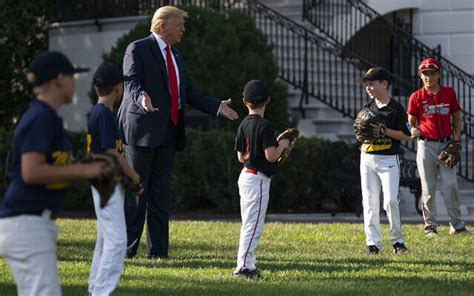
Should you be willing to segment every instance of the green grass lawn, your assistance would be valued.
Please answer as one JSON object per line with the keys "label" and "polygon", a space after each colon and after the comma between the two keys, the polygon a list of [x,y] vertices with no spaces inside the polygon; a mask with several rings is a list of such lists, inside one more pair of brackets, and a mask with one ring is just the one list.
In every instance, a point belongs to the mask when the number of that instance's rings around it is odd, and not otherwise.
{"label": "green grass lawn", "polygon": [[[262,272],[262,279],[252,281],[232,278],[231,273],[235,266],[240,224],[232,222],[206,222],[172,221],[170,256],[175,259],[169,261],[151,260],[146,259],[143,243],[137,258],[126,261],[125,270],[115,295],[408,295],[474,295],[474,236],[448,236],[448,227],[439,227],[439,237],[425,239],[421,225],[404,225],[403,229],[410,253],[394,255],[388,239],[388,225],[383,226],[384,247],[379,255],[367,256],[362,224],[293,224],[271,223],[267,224],[257,252],[257,264]],[[68,220],[62,219],[57,221],[60,231],[58,250],[60,276],[64,295],[87,295],[88,274],[95,240],[95,220]],[[0,295],[16,295],[13,280],[4,260],[0,258]]]}

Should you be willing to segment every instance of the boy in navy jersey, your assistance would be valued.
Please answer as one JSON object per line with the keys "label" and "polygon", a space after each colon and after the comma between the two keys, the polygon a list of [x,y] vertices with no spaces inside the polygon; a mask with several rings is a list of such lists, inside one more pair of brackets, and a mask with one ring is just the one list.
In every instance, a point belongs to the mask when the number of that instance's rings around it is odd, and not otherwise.
{"label": "boy in navy jersey", "polygon": [[63,121],[57,114],[57,110],[63,105],[72,102],[75,84],[73,73],[87,71],[87,69],[75,68],[63,53],[50,51],[39,54],[29,66],[27,79],[32,83],[35,96],[30,107],[22,117],[15,130],[12,146],[12,162],[8,172],[11,182],[5,194],[3,203],[0,209],[0,255],[5,258],[13,274],[17,287],[18,295],[61,295],[57,267],[56,247],[57,229],[53,221],[61,207],[65,191],[72,180],[92,178],[101,175],[102,164],[71,164],[69,155],[71,147],[63,128]]}
{"label": "boy in navy jersey", "polygon": [[266,106],[271,101],[263,82],[256,80],[251,80],[244,86],[243,101],[250,113],[241,123],[238,129],[234,149],[237,153],[238,160],[245,165],[238,180],[240,199],[242,223],[237,261],[237,266],[233,274],[237,277],[253,278],[258,276],[256,265],[256,249],[261,235],[263,231],[264,221],[269,199],[270,179],[276,169],[278,159],[284,150],[289,147],[289,141],[285,139],[278,142],[273,128],[269,121],[263,118]]}
{"label": "boy in navy jersey", "polygon": [[[91,295],[109,295],[116,288],[122,272],[126,252],[127,238],[124,210],[124,191],[121,185],[117,185],[106,207],[100,208],[100,194],[92,185],[92,192],[97,221],[97,239],[92,262],[88,289]],[[94,88],[99,98],[96,106],[92,109],[88,124],[87,146],[88,153],[101,153],[105,152],[114,155],[120,164],[124,173],[136,184],[140,184],[140,177],[128,164],[123,156],[122,141],[113,109],[114,103],[121,98],[123,91],[123,83],[124,79],[121,69],[114,64],[106,63],[99,67],[93,77]]]}

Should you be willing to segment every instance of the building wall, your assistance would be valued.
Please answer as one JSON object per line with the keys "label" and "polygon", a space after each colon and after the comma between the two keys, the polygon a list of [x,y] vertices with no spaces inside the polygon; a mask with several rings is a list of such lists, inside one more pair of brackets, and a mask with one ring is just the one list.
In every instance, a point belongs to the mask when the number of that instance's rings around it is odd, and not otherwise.
{"label": "building wall", "polygon": [[76,81],[76,89],[72,105],[63,106],[58,113],[64,118],[64,124],[66,129],[75,131],[87,129],[87,122],[86,117],[92,106],[89,100],[88,94],[91,90],[92,76],[95,71],[102,61],[101,57],[104,52],[108,52],[116,44],[117,40],[125,34],[139,22],[145,20],[147,17],[128,17],[124,18],[105,19],[96,21],[92,20],[73,22],[52,24],[49,30],[49,49],[63,51],[76,66],[85,66],[90,68],[90,72],[78,75]]}
{"label": "building wall", "polygon": [[381,14],[385,14],[395,10],[410,8],[414,9],[413,14],[413,32],[415,37],[430,47],[435,47],[440,43],[443,56],[470,74],[474,76],[474,0],[410,0],[368,0],[367,3]]}

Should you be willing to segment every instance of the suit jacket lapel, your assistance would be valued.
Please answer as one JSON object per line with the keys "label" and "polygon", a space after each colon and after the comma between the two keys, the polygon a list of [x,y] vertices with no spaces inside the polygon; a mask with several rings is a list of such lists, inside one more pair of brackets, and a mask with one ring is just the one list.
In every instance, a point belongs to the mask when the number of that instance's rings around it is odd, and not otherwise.
{"label": "suit jacket lapel", "polygon": [[168,74],[166,66],[165,61],[162,54],[157,42],[154,37],[152,33],[149,38],[150,45],[151,51],[157,62],[164,75],[167,87],[168,87],[168,92],[170,91],[169,89]]}

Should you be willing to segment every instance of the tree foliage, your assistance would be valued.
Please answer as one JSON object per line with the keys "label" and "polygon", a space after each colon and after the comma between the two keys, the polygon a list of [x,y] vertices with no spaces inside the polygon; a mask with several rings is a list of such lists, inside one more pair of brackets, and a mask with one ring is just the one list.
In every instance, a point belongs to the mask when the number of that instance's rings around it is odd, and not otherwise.
{"label": "tree foliage", "polygon": [[27,108],[31,102],[32,90],[26,79],[25,71],[34,56],[48,48],[48,26],[54,15],[55,1],[49,0],[24,1],[12,0],[5,0],[0,3],[0,52],[0,126],[10,128]]}
{"label": "tree foliage", "polygon": [[[203,94],[222,99],[233,98],[232,108],[236,109],[242,118],[248,113],[241,100],[243,87],[248,80],[259,79],[265,82],[273,99],[265,115],[272,123],[280,131],[290,124],[287,110],[287,95],[286,86],[276,81],[278,73],[278,67],[272,52],[272,46],[268,42],[266,36],[257,29],[253,19],[238,12],[232,12],[225,14],[206,9],[191,7],[186,7],[189,16],[186,20],[186,31],[182,40],[177,46],[183,55],[191,78],[193,87]],[[121,66],[127,45],[135,40],[149,36],[150,19],[139,24],[128,33],[118,40],[116,45],[110,52],[103,55],[103,61],[111,62]],[[235,130],[239,122],[230,123],[227,120],[220,125],[231,130]]]}

